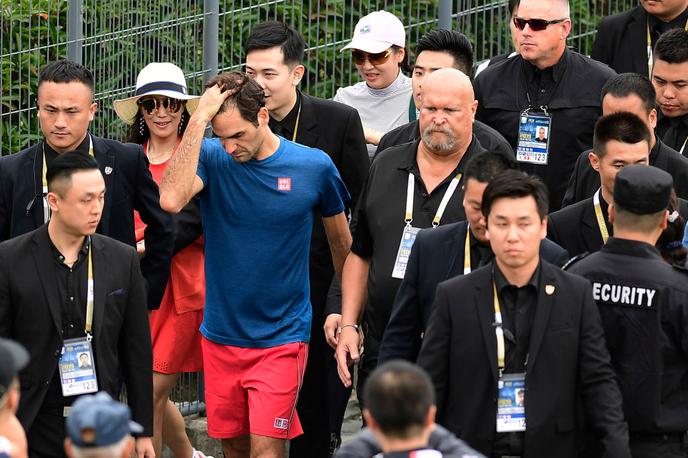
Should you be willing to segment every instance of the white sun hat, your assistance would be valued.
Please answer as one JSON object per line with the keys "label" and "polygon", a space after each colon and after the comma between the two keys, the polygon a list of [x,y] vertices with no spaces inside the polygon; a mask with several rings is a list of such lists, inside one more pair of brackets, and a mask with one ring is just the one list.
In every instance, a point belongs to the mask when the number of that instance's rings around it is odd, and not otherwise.
{"label": "white sun hat", "polygon": [[128,124],[133,124],[139,109],[137,103],[140,98],[150,95],[158,95],[186,101],[186,108],[190,115],[196,109],[200,96],[188,95],[187,85],[183,71],[173,63],[150,63],[141,70],[137,78],[135,95],[128,98],[114,101],[113,105],[118,117]]}
{"label": "white sun hat", "polygon": [[401,21],[394,15],[386,11],[380,10],[369,14],[360,19],[355,27],[352,41],[340,50],[352,49],[356,49],[373,54],[382,52],[394,45],[404,48],[406,35],[404,27]]}

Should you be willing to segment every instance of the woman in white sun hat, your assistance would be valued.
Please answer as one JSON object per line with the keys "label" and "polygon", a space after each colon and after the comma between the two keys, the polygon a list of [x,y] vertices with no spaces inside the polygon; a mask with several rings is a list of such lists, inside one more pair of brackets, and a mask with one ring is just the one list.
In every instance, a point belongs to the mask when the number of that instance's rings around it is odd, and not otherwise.
{"label": "woman in white sun hat", "polygon": [[[156,456],[162,456],[162,437],[176,457],[201,458],[203,454],[194,450],[186,434],[184,421],[179,411],[169,399],[169,395],[181,372],[197,372],[203,370],[199,328],[202,322],[205,290],[203,240],[200,236],[200,215],[196,201],[192,201],[179,221],[198,223],[176,228],[175,254],[172,260],[170,278],[159,309],[149,315],[153,348],[154,423],[154,444]],[[199,97],[188,94],[185,76],[180,68],[170,63],[151,63],[142,69],[137,78],[135,96],[114,101],[115,112],[124,122],[130,125],[127,141],[142,144],[149,161],[153,179],[159,184],[165,169],[179,144],[191,114],[197,106]],[[136,213],[135,224],[137,240],[142,244],[145,225]],[[139,244],[139,251],[145,251],[145,247]],[[195,227],[190,232],[187,227]]]}
{"label": "woman in white sun hat", "polygon": [[376,11],[361,18],[355,26],[353,39],[342,51],[351,49],[353,60],[358,72],[364,80],[354,85],[338,89],[333,100],[355,107],[359,113],[365,132],[369,155],[372,158],[381,137],[387,132],[412,120],[409,115],[412,92],[411,79],[401,71],[407,67],[408,58],[405,47],[406,36],[404,26],[397,17],[387,11]]}

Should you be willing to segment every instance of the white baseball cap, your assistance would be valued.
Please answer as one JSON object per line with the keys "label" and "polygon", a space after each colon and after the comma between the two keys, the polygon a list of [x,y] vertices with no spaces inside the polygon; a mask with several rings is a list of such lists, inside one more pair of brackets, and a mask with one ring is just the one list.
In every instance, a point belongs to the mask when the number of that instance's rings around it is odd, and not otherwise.
{"label": "white baseball cap", "polygon": [[355,27],[353,38],[349,44],[340,50],[342,51],[349,49],[357,49],[373,54],[382,52],[394,45],[404,48],[406,35],[404,27],[401,21],[394,15],[388,12],[381,10],[369,14],[360,19]]}
{"label": "white baseball cap", "polygon": [[137,78],[135,95],[126,99],[116,100],[113,103],[117,116],[129,125],[134,122],[139,109],[137,102],[140,98],[149,95],[155,95],[166,96],[180,100],[186,101],[186,109],[191,115],[198,104],[200,97],[188,94],[186,81],[183,71],[177,66],[169,62],[160,63],[155,63],[147,64],[140,72]]}

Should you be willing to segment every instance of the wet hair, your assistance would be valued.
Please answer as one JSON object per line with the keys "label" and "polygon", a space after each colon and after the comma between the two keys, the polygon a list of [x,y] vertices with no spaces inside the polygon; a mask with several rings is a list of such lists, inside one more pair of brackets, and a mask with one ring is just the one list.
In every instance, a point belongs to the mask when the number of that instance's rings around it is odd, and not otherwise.
{"label": "wet hair", "polygon": [[676,218],[673,222],[669,221],[665,230],[660,235],[655,246],[660,252],[664,260],[673,265],[685,267],[688,256],[688,250],[682,243],[686,223],[684,217],[678,213],[678,200],[675,191],[672,190],[672,194],[669,203],[668,211],[670,215],[676,211]]}
{"label": "wet hair", "polygon": [[663,33],[658,40],[654,49],[654,59],[664,61],[670,64],[680,64],[688,61],[688,32],[682,28],[675,28]]}
{"label": "wet hair", "polygon": [[422,432],[429,409],[435,404],[433,385],[427,373],[418,366],[402,360],[393,360],[381,365],[372,372],[365,384],[364,391],[364,399],[366,399],[366,408],[378,425],[383,434],[400,439],[409,439]]}
{"label": "wet hair", "polygon": [[418,41],[415,50],[416,57],[424,51],[444,52],[451,55],[454,61],[454,67],[466,74],[470,75],[474,59],[472,47],[470,41],[465,35],[460,32],[442,29],[434,29],[423,35]]}
{"label": "wet hair", "polygon": [[46,180],[48,184],[48,190],[54,192],[54,185],[56,181],[61,180],[71,181],[72,176],[77,172],[91,170],[98,170],[98,164],[95,158],[90,155],[74,151],[60,154],[52,162],[47,168],[46,175]]}
{"label": "wet hair", "polygon": [[548,212],[549,205],[547,188],[542,181],[538,178],[517,170],[507,170],[497,176],[489,183],[484,192],[482,203],[482,213],[487,218],[495,201],[501,198],[519,198],[532,196],[535,201],[538,212],[541,219],[545,218]]}
{"label": "wet hair", "polygon": [[639,117],[634,114],[626,112],[618,112],[599,118],[595,125],[593,144],[593,152],[601,159],[606,153],[606,147],[609,142],[615,140],[623,143],[634,144],[644,141],[647,143],[649,149],[651,142],[651,135],[647,126]]}
{"label": "wet hair", "polygon": [[210,88],[216,85],[220,86],[222,91],[238,89],[238,92],[228,97],[219,109],[218,114],[222,113],[234,107],[238,108],[242,118],[256,126],[258,126],[257,114],[265,105],[265,95],[263,90],[259,84],[250,78],[243,72],[232,71],[219,74],[210,80],[206,85],[206,89]]}
{"label": "wet hair", "polygon": [[656,92],[649,78],[643,75],[632,73],[622,73],[608,80],[602,89],[601,96],[602,99],[608,95],[619,98],[627,97],[631,95],[635,95],[639,97],[643,103],[648,114],[656,107]]}
{"label": "wet hair", "polygon": [[301,64],[304,58],[305,43],[303,38],[300,33],[290,26],[283,22],[275,21],[267,21],[258,24],[252,29],[245,46],[245,53],[248,54],[253,51],[273,48],[279,46],[283,54],[285,65],[294,66]]}
{"label": "wet hair", "polygon": [[85,84],[93,93],[94,89],[94,81],[93,74],[83,65],[67,60],[62,59],[48,64],[39,72],[38,87],[40,87],[42,83],[47,82],[62,83],[79,82]]}
{"label": "wet hair", "polygon": [[471,158],[467,164],[464,174],[466,182],[470,177],[482,183],[489,183],[497,176],[507,170],[518,170],[518,164],[514,159],[508,158],[505,154],[489,151],[478,155]]}

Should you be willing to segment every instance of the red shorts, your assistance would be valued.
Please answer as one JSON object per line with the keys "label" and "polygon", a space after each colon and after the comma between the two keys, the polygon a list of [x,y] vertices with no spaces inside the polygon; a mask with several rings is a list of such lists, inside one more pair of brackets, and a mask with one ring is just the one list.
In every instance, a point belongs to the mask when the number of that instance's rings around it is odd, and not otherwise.
{"label": "red shorts", "polygon": [[217,344],[203,337],[202,344],[204,366],[205,392],[209,436],[219,439],[226,439],[251,434],[283,439],[291,439],[303,433],[296,409],[298,394],[303,382],[309,344],[301,343],[292,343],[269,348],[246,348]]}

